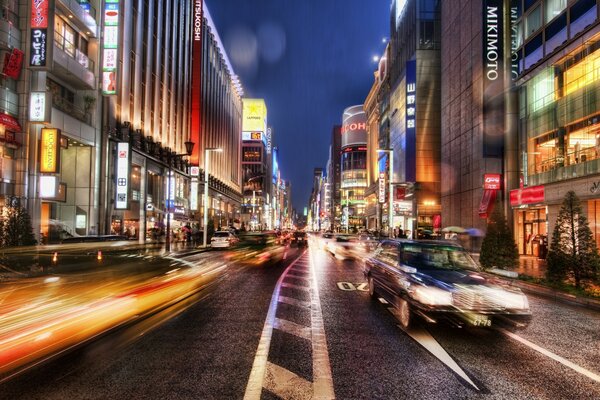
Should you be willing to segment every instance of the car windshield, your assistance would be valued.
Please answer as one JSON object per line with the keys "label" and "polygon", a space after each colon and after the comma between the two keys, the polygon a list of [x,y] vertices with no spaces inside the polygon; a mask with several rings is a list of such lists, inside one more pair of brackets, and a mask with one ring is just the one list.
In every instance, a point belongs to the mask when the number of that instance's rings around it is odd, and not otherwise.
{"label": "car windshield", "polygon": [[304,232],[295,232],[294,235],[296,237],[306,237],[306,233]]}
{"label": "car windshield", "polygon": [[419,269],[438,269],[451,270],[462,269],[479,271],[479,267],[466,251],[459,247],[434,244],[411,243],[402,245],[401,263]]}
{"label": "car windshield", "polygon": [[229,233],[227,232],[215,232],[213,236],[214,237],[228,237],[229,235]]}

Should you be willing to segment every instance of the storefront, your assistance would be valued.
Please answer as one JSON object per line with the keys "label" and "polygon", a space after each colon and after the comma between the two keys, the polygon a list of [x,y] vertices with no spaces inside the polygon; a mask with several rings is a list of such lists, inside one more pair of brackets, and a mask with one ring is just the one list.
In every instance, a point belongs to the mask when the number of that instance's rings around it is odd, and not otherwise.
{"label": "storefront", "polygon": [[[543,186],[533,186],[510,191],[510,202],[513,209],[514,231],[514,237],[520,255],[534,256],[540,258],[545,258],[548,246],[548,210],[549,208],[546,196],[546,188]],[[554,203],[560,203],[563,199],[555,199]],[[557,204],[550,207],[559,208],[561,204]]]}

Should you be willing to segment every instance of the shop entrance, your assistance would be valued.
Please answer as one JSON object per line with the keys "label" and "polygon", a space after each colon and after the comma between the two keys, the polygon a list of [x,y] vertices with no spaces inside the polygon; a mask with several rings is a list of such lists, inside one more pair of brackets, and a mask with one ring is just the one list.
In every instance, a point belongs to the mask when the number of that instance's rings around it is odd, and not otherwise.
{"label": "shop entrance", "polygon": [[518,234],[517,243],[520,255],[526,255],[544,258],[547,251],[547,234],[546,207],[541,208],[518,211],[518,221],[516,229]]}

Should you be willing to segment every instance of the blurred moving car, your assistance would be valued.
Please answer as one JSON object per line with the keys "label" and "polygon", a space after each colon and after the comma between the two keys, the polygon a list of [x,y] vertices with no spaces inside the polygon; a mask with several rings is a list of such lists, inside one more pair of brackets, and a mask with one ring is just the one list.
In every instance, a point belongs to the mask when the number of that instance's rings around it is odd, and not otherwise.
{"label": "blurred moving car", "polygon": [[419,316],[428,322],[434,323],[441,319],[447,320],[457,326],[472,326],[487,327],[498,325],[517,328],[526,326],[532,318],[527,297],[517,288],[512,287],[499,279],[484,272],[465,250],[456,244],[440,241],[424,241],[400,239],[384,240],[371,256],[366,259],[364,272],[368,282],[370,295],[374,297],[380,295],[397,309],[399,321],[407,329],[413,322],[415,316]]}
{"label": "blurred moving car", "polygon": [[336,258],[340,260],[353,259],[358,258],[359,254],[358,241],[356,237],[352,235],[338,234],[333,240],[328,243],[327,250]]}
{"label": "blurred moving car", "polygon": [[211,241],[211,248],[229,248],[235,246],[240,240],[232,233],[228,231],[218,231],[213,234]]}
{"label": "blurred moving car", "polygon": [[308,242],[307,243],[308,238],[306,233],[302,231],[297,231],[292,234],[291,239],[291,245],[304,246],[306,246]]}
{"label": "blurred moving car", "polygon": [[324,232],[320,238],[319,243],[319,247],[326,251],[329,251],[329,245],[331,242],[335,240],[335,234],[331,232]]}
{"label": "blurred moving car", "polygon": [[273,264],[282,260],[285,252],[285,246],[281,245],[278,237],[275,232],[258,232],[256,233],[249,233],[241,236],[239,245],[233,258],[236,261],[252,265],[258,265]]}

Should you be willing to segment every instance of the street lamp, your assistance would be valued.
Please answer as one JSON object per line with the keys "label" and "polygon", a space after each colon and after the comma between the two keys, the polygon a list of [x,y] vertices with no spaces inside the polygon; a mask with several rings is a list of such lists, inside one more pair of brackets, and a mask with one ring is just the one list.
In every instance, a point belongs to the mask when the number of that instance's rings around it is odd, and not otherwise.
{"label": "street lamp", "polygon": [[208,221],[208,192],[209,174],[208,167],[209,169],[208,158],[210,152],[221,152],[224,150],[221,148],[206,148],[204,156],[204,194],[203,217],[203,247],[206,248],[207,246],[207,237],[208,231],[207,227]]}
{"label": "street lamp", "polygon": [[393,185],[392,181],[393,177],[393,150],[389,149],[378,149],[377,152],[380,153],[389,153],[388,168],[388,182],[389,186],[388,209],[388,235],[391,239],[393,236]]}
{"label": "street lamp", "polygon": [[172,167],[172,160],[180,157],[191,156],[195,143],[187,140],[184,144],[186,149],[186,154],[170,154],[168,160],[168,168],[169,166],[167,181],[167,208],[166,206],[167,212],[166,230],[165,241],[165,248],[168,253],[171,249],[171,231],[170,227],[171,217],[171,210],[172,204],[175,200],[175,195],[171,200],[171,178],[173,174]]}

